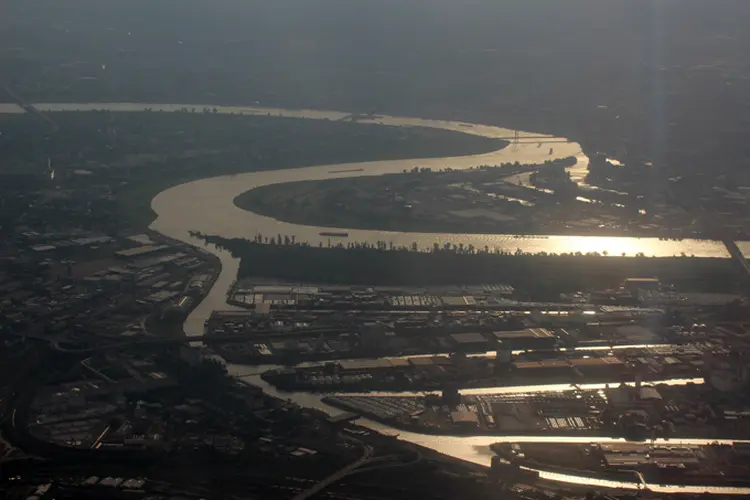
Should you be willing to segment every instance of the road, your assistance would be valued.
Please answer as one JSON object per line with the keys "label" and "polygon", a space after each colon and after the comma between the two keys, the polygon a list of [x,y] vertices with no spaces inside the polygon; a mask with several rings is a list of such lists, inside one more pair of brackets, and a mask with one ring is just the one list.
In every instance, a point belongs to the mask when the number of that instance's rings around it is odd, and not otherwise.
{"label": "road", "polygon": [[363,454],[358,460],[344,467],[316,484],[312,487],[303,491],[294,497],[293,500],[305,500],[313,496],[338,481],[345,477],[370,460],[372,456],[373,450],[370,446],[358,440],[352,438],[348,438],[363,447]]}
{"label": "road", "polygon": [[646,482],[645,478],[641,472],[637,470],[633,469],[623,469],[623,472],[630,472],[634,474],[637,478],[638,480],[639,488],[637,489],[644,489],[644,490],[648,489],[648,486]]}

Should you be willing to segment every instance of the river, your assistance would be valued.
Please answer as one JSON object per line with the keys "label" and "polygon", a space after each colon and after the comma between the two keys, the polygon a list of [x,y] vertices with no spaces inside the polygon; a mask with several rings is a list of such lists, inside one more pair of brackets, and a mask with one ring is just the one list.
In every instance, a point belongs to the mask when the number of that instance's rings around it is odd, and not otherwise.
{"label": "river", "polygon": [[[355,422],[364,427],[389,435],[397,434],[399,438],[465,461],[485,466],[489,466],[493,453],[490,448],[493,443],[503,442],[602,443],[624,442],[624,439],[601,436],[571,437],[567,436],[474,436],[470,437],[429,435],[393,429],[389,426],[362,417]],[[305,393],[290,393],[279,391],[256,375],[243,376],[248,373],[255,373],[260,367],[253,367],[229,364],[228,368],[231,373],[249,383],[262,387],[266,393],[282,399],[290,399],[302,406],[319,409],[333,415],[343,412],[320,401],[324,395]],[[750,495],[750,488],[662,485],[648,483],[652,491],[670,493],[701,493]],[[575,484],[616,488],[637,489],[639,485],[634,482],[600,480],[543,471],[539,471],[542,478]],[[461,390],[464,394],[540,392],[571,390],[571,385],[553,385],[547,386],[506,387]],[[707,444],[713,440],[697,439],[680,439],[668,441],[675,444]],[[664,381],[671,384],[682,384],[688,382],[700,383],[701,379]],[[588,384],[580,387],[584,389],[603,388],[605,384]],[[372,395],[418,395],[415,393],[373,393]],[[732,441],[720,440],[717,442],[728,444]],[[656,442],[667,442],[661,439]]]}
{"label": "river", "polygon": [[[726,249],[719,241],[687,239],[679,241],[664,241],[654,238],[580,236],[523,236],[488,234],[410,233],[309,226],[288,223],[242,210],[234,205],[233,198],[251,189],[275,183],[379,175],[401,172],[414,167],[465,169],[481,165],[511,162],[542,163],[546,160],[574,156],[578,158],[578,163],[570,169],[572,177],[579,181],[583,179],[589,161],[579,144],[560,138],[528,132],[519,132],[519,143],[495,152],[457,157],[381,161],[327,165],[276,171],[266,171],[209,178],[183,184],[167,189],[154,198],[151,206],[159,216],[152,228],[179,239],[185,240],[189,230],[226,237],[252,238],[259,233],[268,236],[295,235],[297,241],[327,245],[331,237],[320,236],[321,232],[342,231],[350,233],[347,241],[375,243],[383,241],[399,246],[409,246],[415,243],[422,249],[431,249],[434,243],[441,245],[447,243],[509,251],[561,253],[566,252],[606,252],[610,255],[634,255],[640,252],[648,256],[666,257],[683,254],[701,257],[730,257]],[[372,120],[361,120],[362,123],[377,123],[394,126],[418,126],[450,130],[492,138],[514,138],[515,131],[499,127],[450,121],[388,116],[379,116]],[[205,108],[215,109],[207,105],[125,103],[40,103],[33,106],[44,112],[105,110],[117,112],[137,112],[149,109],[155,112],[176,112],[184,109],[200,111]],[[216,113],[332,120],[343,118],[347,113],[333,111],[299,110],[237,106],[217,106]],[[539,138],[555,141],[552,155],[547,147],[538,147]]]}
{"label": "river", "polygon": [[[234,205],[233,198],[250,189],[274,183],[396,173],[415,167],[466,169],[474,166],[518,161],[522,163],[541,163],[548,159],[575,156],[580,160],[571,173],[574,178],[580,179],[588,161],[578,144],[561,139],[554,144],[554,152],[551,156],[546,147],[537,147],[539,133],[519,132],[520,144],[490,153],[461,157],[381,161],[319,166],[288,170],[258,172],[209,178],[178,185],[159,193],[151,203],[157,217],[151,228],[167,236],[192,245],[200,245],[199,241],[188,234],[190,230],[226,237],[252,237],[260,233],[267,235],[295,235],[298,241],[328,243],[319,233],[332,229],[290,224],[241,210]],[[606,251],[611,255],[643,253],[650,256],[694,255],[704,257],[729,257],[721,242],[700,240],[662,241],[655,238],[556,236],[517,237],[505,235],[407,233],[342,229],[348,231],[351,241],[392,242],[396,245],[410,245],[415,242],[423,249],[448,242],[514,251],[518,248],[527,252],[575,252]],[[378,432],[398,433],[400,438],[473,463],[488,465],[492,456],[489,445],[495,442],[529,440],[556,442],[576,440],[551,436],[521,437],[482,436],[472,437],[435,436],[397,431],[366,418],[357,422]],[[235,309],[226,303],[227,294],[237,274],[239,261],[226,252],[207,245],[207,250],[220,258],[222,269],[219,277],[207,296],[194,310],[185,322],[185,333],[190,336],[202,335],[205,320],[215,309]],[[33,105],[42,112],[104,110],[122,112],[137,112],[146,110],[170,112],[214,107],[207,105],[121,103],[43,103]],[[493,138],[514,137],[514,131],[497,127],[439,120],[383,116],[365,122],[397,126],[420,126],[451,130]],[[230,373],[263,388],[269,394],[332,413],[341,412],[321,403],[320,396],[306,393],[280,393],[260,379],[258,375],[242,376],[259,371],[259,367],[228,365]],[[216,113],[278,116],[315,119],[337,119],[345,117],[347,113],[331,111],[296,110],[235,106],[215,107]],[[654,491],[738,494],[750,494],[750,489],[702,487],[686,487],[649,485]],[[579,478],[544,472],[543,477],[569,482],[602,486],[636,488],[636,484]],[[586,437],[579,440],[607,442],[615,439]],[[18,112],[18,107],[0,106],[0,112]],[[496,391],[529,390],[529,388],[503,388]],[[680,440],[685,443],[706,443],[706,440]]]}
{"label": "river", "polygon": [[21,114],[25,112],[25,110],[16,104],[10,103],[0,103],[0,114]]}

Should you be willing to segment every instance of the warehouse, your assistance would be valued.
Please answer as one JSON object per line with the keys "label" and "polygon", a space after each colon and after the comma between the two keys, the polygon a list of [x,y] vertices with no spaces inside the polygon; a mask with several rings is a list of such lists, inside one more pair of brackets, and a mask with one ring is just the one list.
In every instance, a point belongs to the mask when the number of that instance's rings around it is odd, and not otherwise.
{"label": "warehouse", "polygon": [[467,427],[476,427],[479,425],[479,421],[478,414],[472,411],[454,411],[450,413],[451,422],[454,426]]}
{"label": "warehouse", "polygon": [[624,373],[626,364],[622,359],[612,356],[607,357],[601,357],[572,359],[570,362],[574,369],[583,376],[594,376],[606,374],[610,374],[613,376],[618,376]]}
{"label": "warehouse", "polygon": [[554,336],[551,331],[543,328],[528,328],[528,329],[512,331],[499,331],[493,332],[494,337],[499,341],[501,341],[504,349],[516,350],[535,349],[549,349],[554,348],[558,338]]}
{"label": "warehouse", "polygon": [[450,335],[453,344],[456,349],[461,352],[485,352],[489,347],[489,343],[486,337],[479,333],[456,333]]}
{"label": "warehouse", "polygon": [[166,245],[145,245],[137,247],[134,248],[126,249],[115,252],[115,256],[123,258],[129,258],[138,257],[150,254],[164,250],[170,247]]}
{"label": "warehouse", "polygon": [[517,362],[512,364],[514,368],[520,376],[529,378],[536,377],[547,377],[568,376],[572,375],[572,368],[567,360],[544,360],[542,361],[537,361]]}

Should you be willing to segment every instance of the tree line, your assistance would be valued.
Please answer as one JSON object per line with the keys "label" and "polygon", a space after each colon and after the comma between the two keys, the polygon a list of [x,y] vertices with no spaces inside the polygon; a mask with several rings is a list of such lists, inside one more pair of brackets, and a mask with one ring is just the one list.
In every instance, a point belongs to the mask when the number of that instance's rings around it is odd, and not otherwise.
{"label": "tree line", "polygon": [[534,254],[475,248],[461,245],[434,245],[430,251],[418,250],[415,244],[409,247],[397,247],[380,241],[376,245],[357,243],[314,246],[281,238],[282,245],[278,243],[279,234],[266,244],[263,235],[251,240],[193,234],[242,259],[238,277],[272,278],[296,282],[330,284],[350,284],[418,286],[464,284],[508,283],[529,298],[537,300],[556,300],[559,293],[568,291],[604,289],[619,285],[627,277],[657,276],[666,282],[694,290],[725,291],[739,288],[738,277],[729,259],[679,257],[671,258],[609,258],[599,254]]}

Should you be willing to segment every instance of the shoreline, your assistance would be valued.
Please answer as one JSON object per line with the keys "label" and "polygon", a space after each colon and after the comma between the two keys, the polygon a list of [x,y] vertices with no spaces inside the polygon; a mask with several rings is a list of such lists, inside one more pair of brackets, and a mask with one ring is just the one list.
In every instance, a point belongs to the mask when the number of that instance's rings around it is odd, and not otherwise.
{"label": "shoreline", "polygon": [[[360,162],[289,169],[295,172],[275,171],[206,178],[171,187],[157,194],[152,201],[151,207],[158,217],[150,226],[159,231],[160,220],[164,215],[157,203],[169,194],[183,193],[186,198],[203,197],[193,192],[197,184],[212,191],[211,185],[222,185],[225,196],[236,196],[259,185],[297,180],[320,180],[324,178],[351,177],[402,172],[404,168],[413,168],[415,163],[433,170],[448,167],[458,170],[491,163],[506,163],[515,160],[529,164],[540,164],[552,158],[535,150],[538,137],[554,138],[550,135],[519,131],[520,143],[515,147],[489,153],[463,157],[414,159],[403,161]],[[656,237],[649,241],[631,237],[559,236],[550,235],[550,239],[543,243],[536,239],[524,238],[523,250],[534,252],[601,252],[605,250],[611,255],[643,253],[648,256],[676,256],[682,253],[702,257],[729,257],[722,243],[711,240],[660,241]],[[347,112],[256,107],[258,106],[220,106],[200,104],[174,104],[131,102],[66,103],[45,102],[33,104],[44,112],[92,111],[103,110],[114,112],[187,112],[191,109],[216,109],[216,113],[261,116],[276,116],[307,119],[334,120],[349,116]],[[357,241],[391,240],[397,245],[407,245],[420,238],[434,241],[471,244],[477,248],[488,246],[493,249],[515,250],[500,235],[486,234],[404,233],[356,230],[349,235]],[[397,126],[419,126],[436,128],[497,139],[511,137],[516,131],[496,126],[445,120],[382,115],[373,120],[359,120],[364,124],[377,124]],[[234,225],[237,229],[222,232],[224,236],[246,236],[262,232],[266,234],[298,234],[298,240],[316,244],[325,240],[318,233],[330,228],[293,225],[243,212],[256,222],[237,219]],[[579,145],[560,137],[563,142],[555,150],[555,159],[574,155],[579,161],[573,168],[573,178],[580,179],[588,164],[588,158]],[[231,181],[243,182],[250,176],[268,180],[236,190]],[[195,221],[201,221],[204,216],[186,208],[186,218],[194,215]],[[181,233],[189,229],[210,231],[196,224],[191,227],[180,228]],[[240,211],[229,201],[233,210],[226,208],[232,217],[239,217],[234,211]],[[273,226],[272,230],[265,231],[259,224]],[[218,224],[229,230],[229,224]]]}
{"label": "shoreline", "polygon": [[[622,378],[620,373],[604,373],[588,376],[583,380],[572,380],[566,376],[511,377],[472,381],[473,383],[454,382],[457,390],[475,389],[483,389],[495,387],[544,386],[569,384],[572,388],[579,384],[606,384],[617,385],[611,381],[618,379],[618,383],[635,383],[635,378]],[[439,383],[432,385],[386,387],[381,385],[365,389],[357,388],[350,384],[328,385],[317,388],[310,384],[304,384],[292,382],[284,383],[278,379],[280,375],[271,370],[264,372],[261,376],[266,382],[274,386],[277,390],[292,393],[302,392],[313,394],[329,394],[333,392],[340,395],[376,393],[421,392],[438,392],[442,390],[446,382]],[[701,377],[700,373],[675,373],[671,374],[660,372],[641,377],[643,382],[656,382],[666,379],[688,379]]]}
{"label": "shoreline", "polygon": [[[383,219],[376,210],[366,213],[355,211],[355,215],[351,216],[326,205],[329,196],[313,201],[312,209],[308,206],[310,193],[337,193],[344,188],[351,189],[362,188],[371,184],[362,183],[371,179],[367,176],[341,179],[337,178],[296,181],[255,187],[236,196],[233,200],[234,206],[246,212],[256,214],[286,223],[307,226],[315,226],[335,231],[345,227],[351,230],[394,232],[417,232],[427,234],[451,233],[456,234],[486,234],[507,237],[520,237],[512,232],[512,227],[486,220],[480,221],[468,218],[460,221],[451,220],[448,224],[443,219],[451,214],[438,211],[426,219],[424,215],[416,219],[392,211]],[[657,238],[661,241],[682,241],[688,239],[708,241],[718,241],[717,237],[695,232],[671,230],[666,226],[653,229],[611,228],[567,228],[563,222],[548,227],[524,229],[524,237],[575,236],[642,238]],[[508,170],[517,170],[533,172],[546,168],[546,164],[500,164],[477,168],[476,173]],[[415,183],[425,176],[449,175],[448,169],[416,174],[412,171],[389,174],[380,178],[398,177],[402,179],[415,179]],[[551,162],[549,166],[562,165],[568,159],[559,159]],[[331,174],[357,171],[357,169],[331,170]],[[296,198],[301,196],[306,200],[301,206]],[[357,204],[358,200],[346,200],[347,205]],[[471,174],[472,170],[459,172],[464,175]],[[373,203],[360,200],[362,206]],[[535,187],[527,187],[531,191],[540,189]],[[502,181],[509,178],[506,173]],[[510,174],[511,178],[520,174]]]}
{"label": "shoreline", "polygon": [[[740,289],[742,277],[736,272],[734,259],[714,257],[648,257],[639,255],[633,258],[619,259],[598,253],[568,253],[524,252],[518,247],[515,252],[472,247],[447,248],[435,242],[430,252],[415,243],[390,249],[386,243],[349,245],[268,244],[244,237],[233,238],[205,236],[208,241],[230,251],[233,257],[241,258],[238,279],[249,277],[304,283],[337,283],[343,285],[395,286],[479,285],[489,283],[505,283],[519,290],[533,290],[538,301],[554,302],[559,294],[577,290],[606,289],[632,276],[658,276],[661,280],[695,292],[729,292]],[[519,246],[516,241],[507,246]],[[547,240],[528,240],[534,242]]]}
{"label": "shoreline", "polygon": [[[747,488],[750,483],[750,478],[740,476],[728,477],[717,475],[710,479],[703,476],[693,477],[686,475],[681,477],[679,472],[671,471],[647,470],[639,471],[634,467],[630,469],[618,468],[600,471],[589,469],[578,469],[556,465],[548,465],[532,459],[518,459],[504,449],[507,446],[503,443],[499,443],[490,447],[496,455],[508,461],[513,465],[536,470],[544,470],[550,473],[575,476],[586,479],[620,481],[626,481],[634,479],[635,474],[645,488],[654,485],[661,485],[670,478],[660,478],[660,474],[675,474],[674,481],[683,480],[678,482],[668,483],[683,487],[709,486],[707,487]],[[519,442],[518,444],[522,446],[527,443]]]}
{"label": "shoreline", "polygon": [[[336,400],[336,396],[324,396],[320,401],[335,408],[361,416],[387,426],[398,431],[407,432],[439,437],[439,436],[465,438],[480,437],[495,437],[499,438],[506,437],[548,437],[550,432],[539,432],[535,433],[527,429],[512,431],[506,430],[490,432],[486,431],[480,432],[469,429],[459,432],[454,429],[448,430],[429,428],[415,424],[411,425],[378,417],[376,414],[358,410]],[[612,430],[600,429],[578,430],[563,430],[557,429],[553,432],[556,437],[583,439],[587,438],[598,439]],[[700,439],[722,441],[743,441],[747,439],[721,435],[704,437],[677,433],[665,439],[677,442],[684,439]],[[629,439],[620,433],[612,433],[616,435],[606,436],[610,439],[638,443],[648,443],[650,439],[636,440]]]}

